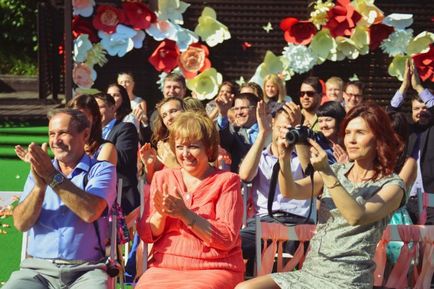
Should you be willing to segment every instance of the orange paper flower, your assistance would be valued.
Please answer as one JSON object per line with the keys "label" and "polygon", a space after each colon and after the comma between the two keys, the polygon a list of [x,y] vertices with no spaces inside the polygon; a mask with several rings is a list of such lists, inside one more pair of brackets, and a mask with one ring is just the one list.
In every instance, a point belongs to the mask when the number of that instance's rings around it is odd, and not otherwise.
{"label": "orange paper flower", "polygon": [[301,21],[295,18],[290,17],[282,20],[280,24],[280,28],[284,31],[284,36],[285,40],[289,43],[293,43],[297,44],[306,45],[310,43],[314,35],[316,34],[317,30],[315,26],[312,22],[308,21]]}
{"label": "orange paper flower", "polygon": [[357,23],[362,17],[354,8],[350,3],[350,0],[337,0],[336,5],[328,12],[328,16],[329,20],[324,27],[329,29],[331,34],[333,37],[342,36],[351,36],[352,33]]}
{"label": "orange paper flower", "polygon": [[209,59],[208,60],[209,51],[206,46],[199,43],[194,43],[189,46],[186,51],[181,54],[179,58],[179,66],[183,74],[187,79],[194,78],[198,73],[203,71],[211,67],[211,63]]}

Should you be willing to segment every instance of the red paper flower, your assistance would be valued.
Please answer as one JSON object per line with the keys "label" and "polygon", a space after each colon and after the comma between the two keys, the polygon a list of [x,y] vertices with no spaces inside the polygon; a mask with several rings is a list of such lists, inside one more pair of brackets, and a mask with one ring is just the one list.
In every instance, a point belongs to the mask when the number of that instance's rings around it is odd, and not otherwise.
{"label": "red paper flower", "polygon": [[149,58],[149,62],[153,65],[156,70],[161,72],[162,71],[168,73],[174,69],[178,64],[178,60],[180,53],[175,41],[169,40],[163,40],[160,44],[155,50]]}
{"label": "red paper flower", "polygon": [[301,21],[295,18],[290,17],[282,20],[280,24],[280,28],[284,31],[284,36],[285,40],[289,43],[294,43],[304,45],[306,45],[310,43],[314,35],[316,34],[317,30],[315,26],[312,22],[308,21]]}
{"label": "red paper flower", "polygon": [[194,78],[198,73],[203,71],[211,67],[211,63],[208,58],[209,52],[208,47],[199,43],[194,43],[189,46],[186,51],[181,54],[179,58],[179,66],[184,75],[186,79]]}
{"label": "red paper flower", "polygon": [[333,8],[329,10],[328,15],[328,21],[324,27],[329,29],[331,34],[333,37],[342,36],[351,36],[354,29],[357,23],[362,17],[358,12],[354,10],[354,7],[350,4],[350,0],[337,0],[336,4]]}
{"label": "red paper flower", "polygon": [[95,28],[93,26],[90,20],[87,19],[79,16],[74,16],[73,20],[72,21],[72,32],[74,39],[78,37],[78,36],[82,34],[86,34],[89,35],[89,40],[93,43],[99,42],[99,38],[97,36],[97,32]]}
{"label": "red paper flower", "polygon": [[147,29],[151,24],[157,21],[157,18],[154,12],[150,10],[145,4],[137,2],[138,3],[129,2],[125,2],[121,4],[125,12],[126,20],[126,24],[137,30]]}
{"label": "red paper flower", "polygon": [[432,82],[434,82],[434,44],[431,44],[428,52],[424,53],[417,54],[412,57],[415,65],[419,73],[420,78],[424,81],[428,79]]}
{"label": "red paper flower", "polygon": [[376,50],[384,39],[388,38],[390,34],[394,32],[394,28],[390,26],[380,23],[378,24],[374,24],[369,27],[370,44],[369,45],[371,51],[372,51]]}
{"label": "red paper flower", "polygon": [[94,17],[92,22],[94,26],[97,30],[100,30],[110,34],[116,32],[116,26],[120,23],[124,23],[124,15],[121,10],[115,7],[107,5],[100,5],[97,9],[96,15]]}

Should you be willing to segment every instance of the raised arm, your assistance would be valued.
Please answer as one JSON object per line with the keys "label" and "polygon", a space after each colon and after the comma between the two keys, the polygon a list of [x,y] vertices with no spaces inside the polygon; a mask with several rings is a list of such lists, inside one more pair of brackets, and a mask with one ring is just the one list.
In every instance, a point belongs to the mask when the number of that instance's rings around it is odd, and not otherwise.
{"label": "raised arm", "polygon": [[258,104],[256,113],[257,115],[257,120],[259,128],[259,132],[257,138],[244,158],[240,166],[239,171],[239,175],[242,181],[250,182],[256,175],[261,155],[263,149],[267,138],[271,132],[271,124],[272,120],[270,115],[267,115],[266,109],[266,105],[262,100]]}

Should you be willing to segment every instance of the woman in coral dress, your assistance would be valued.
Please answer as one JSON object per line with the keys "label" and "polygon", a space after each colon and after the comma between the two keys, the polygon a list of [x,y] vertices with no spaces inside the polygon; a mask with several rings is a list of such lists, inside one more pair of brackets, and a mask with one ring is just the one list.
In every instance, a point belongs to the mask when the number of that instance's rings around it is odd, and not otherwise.
{"label": "woman in coral dress", "polygon": [[192,112],[182,112],[170,128],[169,142],[181,168],[167,168],[155,173],[151,186],[151,201],[138,225],[138,232],[143,241],[154,244],[149,262],[149,267],[141,277],[136,288],[176,288],[217,289],[234,288],[236,284],[242,281],[244,269],[239,232],[241,227],[243,207],[240,191],[240,178],[235,174],[218,170],[208,164],[217,158],[219,139],[218,132],[210,119],[204,114]]}

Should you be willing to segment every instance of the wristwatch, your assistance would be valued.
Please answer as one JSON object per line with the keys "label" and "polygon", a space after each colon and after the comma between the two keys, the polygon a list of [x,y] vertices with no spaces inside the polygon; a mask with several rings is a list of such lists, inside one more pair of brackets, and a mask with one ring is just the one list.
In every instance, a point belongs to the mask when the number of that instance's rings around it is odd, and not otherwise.
{"label": "wristwatch", "polygon": [[49,185],[52,188],[54,188],[65,181],[65,178],[63,174],[59,172],[56,172],[51,181]]}

